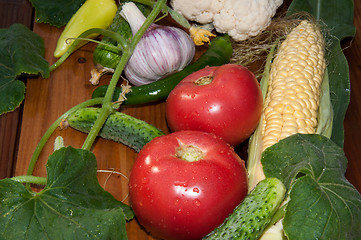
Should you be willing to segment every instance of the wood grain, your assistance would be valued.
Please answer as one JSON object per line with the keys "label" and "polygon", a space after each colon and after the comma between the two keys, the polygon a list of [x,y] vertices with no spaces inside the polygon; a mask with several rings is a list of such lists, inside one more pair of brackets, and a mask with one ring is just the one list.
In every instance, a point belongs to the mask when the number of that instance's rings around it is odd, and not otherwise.
{"label": "wood grain", "polygon": [[361,84],[360,80],[361,72],[361,1],[354,1],[354,24],[356,28],[356,36],[351,40],[344,44],[344,53],[347,59],[349,65],[351,88],[350,104],[349,105],[344,122],[344,131],[345,136],[344,147],[345,154],[349,162],[346,174],[347,179],[361,192],[361,120]]}
{"label": "wood grain", "polygon": [[[92,53],[95,45],[90,43],[72,55],[60,68],[53,72],[49,79],[37,78],[27,78],[27,91],[23,106],[14,112],[0,117],[0,178],[26,174],[29,161],[37,144],[47,129],[59,116],[72,107],[90,98],[95,87],[89,83],[90,69],[93,68]],[[349,161],[349,167],[346,175],[350,182],[361,192],[361,164],[360,160],[361,152],[361,84],[358,79],[361,73],[361,1],[355,1],[355,25],[358,31],[353,41],[346,41],[344,45],[344,51],[350,67],[351,89],[351,99],[344,123],[345,133],[345,153]],[[8,1],[0,0],[1,26],[8,27],[11,23],[23,21],[30,28],[44,39],[46,49],[45,58],[51,63],[55,62],[53,53],[57,39],[62,30],[45,24],[33,24],[32,8],[27,1]],[[131,149],[120,144],[102,139],[97,139],[92,150],[98,160],[98,169],[116,171],[128,177],[137,153]],[[65,130],[57,129],[44,149],[35,168],[34,175],[45,176],[45,165],[48,157],[53,151],[53,144],[55,137],[60,135],[64,138],[65,144],[80,148],[85,139],[86,135],[69,128]],[[168,129],[165,120],[165,103],[159,103],[138,107],[127,107],[121,110],[130,115],[146,121],[168,133]],[[116,173],[99,173],[99,183],[119,200],[123,200],[128,204],[127,193],[127,179]],[[135,220],[127,224],[127,233],[130,239],[154,239],[144,232]],[[103,76],[101,84],[109,83],[110,76]],[[12,168],[16,162],[16,169]]]}
{"label": "wood grain", "polygon": [[[19,108],[12,112],[0,116],[0,179],[8,177],[13,176],[17,157],[18,144],[18,140],[20,132],[20,126],[22,115],[22,110],[23,104]],[[33,10],[29,1],[25,0],[16,0],[10,1],[4,0],[0,0],[0,28],[7,28],[15,23],[19,23],[23,24],[29,28],[31,28],[33,21]]]}
{"label": "wood grain", "polygon": [[[92,54],[95,44],[88,44],[77,51],[59,68],[51,74],[50,78],[46,79],[41,78],[31,78],[27,80],[27,89],[21,125],[21,133],[19,143],[18,160],[16,167],[15,175],[22,175],[26,174],[30,159],[37,144],[45,132],[54,121],[65,112],[72,107],[86,100],[90,99],[92,93],[95,88],[89,81],[90,77],[90,70],[94,67],[92,59]],[[135,151],[121,144],[101,139],[97,139],[92,150],[97,158],[99,170],[114,170],[128,176],[136,155]],[[45,166],[49,155],[53,152],[53,144],[56,136],[62,136],[66,146],[70,145],[77,148],[81,147],[87,135],[70,128],[63,130],[59,129],[52,135],[40,156],[33,174],[39,176],[46,176]],[[165,120],[164,103],[160,103],[141,107],[130,107],[122,109],[123,112],[152,124],[164,131],[168,132]],[[55,60],[52,55],[54,51],[56,42],[62,30],[51,27],[45,24],[35,24],[33,31],[43,37],[46,47],[45,58],[52,64]],[[127,193],[127,180],[119,175],[113,174],[104,187],[110,192],[119,200],[123,200]],[[131,221],[127,227],[133,239],[146,239],[150,238],[145,232],[140,230],[136,221]],[[99,173],[99,181],[103,185],[110,173]],[[108,83],[110,79],[109,75],[102,78],[102,84]],[[124,202],[129,203],[127,198]]]}

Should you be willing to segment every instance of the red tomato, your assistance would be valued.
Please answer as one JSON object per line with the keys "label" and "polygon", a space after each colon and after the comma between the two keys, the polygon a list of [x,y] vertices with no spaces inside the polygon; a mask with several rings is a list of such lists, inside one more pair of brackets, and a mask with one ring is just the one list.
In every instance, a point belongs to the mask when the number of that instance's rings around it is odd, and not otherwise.
{"label": "red tomato", "polygon": [[247,174],[244,162],[225,141],[210,133],[195,131],[180,131],[156,138],[150,142],[141,150],[131,171],[129,184],[130,202],[136,217],[140,223],[155,236],[171,240],[184,239],[188,240],[200,239],[222,223],[223,221],[243,199],[246,195],[248,190],[247,181]]}
{"label": "red tomato", "polygon": [[168,97],[166,105],[166,117],[168,125],[172,131],[187,130],[197,130],[211,132],[223,138],[225,141],[234,146],[239,144],[249,137],[255,129],[259,121],[261,115],[263,103],[262,93],[258,82],[253,73],[246,68],[239,65],[231,64],[227,64],[219,67],[207,67],[196,72],[188,76],[179,83],[173,90]]}

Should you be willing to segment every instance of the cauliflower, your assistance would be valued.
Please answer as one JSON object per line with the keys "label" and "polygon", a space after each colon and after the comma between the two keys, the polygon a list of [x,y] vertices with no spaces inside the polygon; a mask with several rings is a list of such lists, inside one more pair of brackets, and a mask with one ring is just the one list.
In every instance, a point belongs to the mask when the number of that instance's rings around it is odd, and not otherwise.
{"label": "cauliflower", "polygon": [[201,1],[187,0],[171,0],[171,4],[173,9],[183,15],[188,20],[197,22],[201,24],[205,24],[212,23],[217,32],[222,33],[228,33],[235,41],[242,41],[252,36],[256,36],[268,26],[277,9],[283,2],[283,0],[205,0]]}

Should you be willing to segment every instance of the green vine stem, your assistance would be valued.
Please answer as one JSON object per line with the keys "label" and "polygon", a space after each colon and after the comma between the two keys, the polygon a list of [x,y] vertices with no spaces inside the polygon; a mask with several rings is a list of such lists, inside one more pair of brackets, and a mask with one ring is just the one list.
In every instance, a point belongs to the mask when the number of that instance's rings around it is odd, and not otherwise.
{"label": "green vine stem", "polygon": [[121,35],[115,32],[99,28],[93,28],[86,31],[79,35],[79,37],[74,39],[75,40],[64,55],[61,56],[54,64],[49,67],[49,70],[52,71],[59,67],[77,48],[78,45],[88,36],[94,33],[103,35],[111,38],[117,41],[120,45],[119,45],[122,50],[127,48],[128,42],[128,41],[124,39]]}
{"label": "green vine stem", "polygon": [[50,67],[50,71],[54,70],[62,64],[76,48],[82,38],[87,36],[92,33],[100,33],[116,40],[120,43],[123,50],[124,51],[121,59],[111,79],[108,89],[104,98],[97,98],[88,100],[75,106],[59,117],[47,130],[39,142],[30,160],[26,176],[19,176],[12,179],[26,183],[26,187],[30,190],[30,183],[41,184],[46,184],[46,179],[40,177],[32,176],[36,163],[41,152],[50,137],[64,118],[65,119],[71,114],[79,109],[99,104],[102,104],[102,109],[99,116],[87,137],[82,147],[82,149],[90,150],[99,132],[110,113],[114,110],[112,99],[118,80],[135,47],[148,28],[164,7],[166,3],[166,0],[158,0],[152,11],[142,26],[134,36],[129,45],[127,43],[124,38],[120,35],[107,30],[95,28],[84,32],[74,42],[66,53],[55,63]]}
{"label": "green vine stem", "polygon": [[69,110],[61,116],[50,126],[41,139],[38,144],[31,158],[28,168],[27,175],[32,175],[35,165],[41,152],[49,138],[59,125],[63,119],[65,119],[72,113],[82,108],[99,104],[101,104],[103,100],[103,98],[94,98],[81,103],[74,107]]}
{"label": "green vine stem", "polygon": [[34,176],[30,175],[27,175],[23,176],[19,176],[13,177],[10,179],[21,183],[26,183],[31,184],[29,183],[41,185],[46,185],[47,181],[47,178],[43,177]]}
{"label": "green vine stem", "polygon": [[138,31],[133,37],[128,47],[124,49],[123,54],[117,66],[111,79],[106,93],[104,99],[101,110],[98,117],[88,135],[82,147],[82,149],[90,150],[99,132],[109,115],[113,110],[112,98],[117,84],[121,74],[124,68],[132,54],[137,44],[140,40],[148,28],[154,21],[155,19],[164,7],[166,3],[166,0],[158,0],[154,6],[154,7],[144,23]]}
{"label": "green vine stem", "polygon": [[[166,17],[166,15],[170,14],[173,19],[174,20],[179,24],[184,27],[184,28],[189,29],[191,26],[187,19],[181,14],[171,8],[166,5],[165,5],[162,10]],[[153,7],[156,3],[156,1],[152,0],[132,0],[135,2],[142,3],[140,4],[147,5]],[[158,20],[160,20],[159,18]]]}

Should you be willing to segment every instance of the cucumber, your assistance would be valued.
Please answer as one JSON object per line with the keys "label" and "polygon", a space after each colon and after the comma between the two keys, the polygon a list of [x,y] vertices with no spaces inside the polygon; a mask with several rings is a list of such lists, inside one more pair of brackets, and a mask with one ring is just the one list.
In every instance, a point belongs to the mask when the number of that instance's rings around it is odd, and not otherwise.
{"label": "cucumber", "polygon": [[[154,126],[143,121],[123,113],[119,112],[114,112],[109,116],[104,125],[99,133],[100,137],[124,144],[132,148],[138,153],[143,146],[154,138],[165,134],[160,130]],[[83,108],[78,110],[72,114],[68,116],[67,120],[70,126],[75,129],[82,132],[88,133],[96,120],[100,112],[100,108]]]}
{"label": "cucumber", "polygon": [[217,228],[212,232],[203,238],[203,240],[219,240],[232,239],[253,240],[258,239],[271,221],[273,216],[279,208],[284,199],[286,190],[282,182],[276,178],[267,178],[259,182],[257,185],[234,210],[234,212]]}
{"label": "cucumber", "polygon": [[[98,44],[93,53],[93,60],[95,64],[104,67],[115,69],[117,65],[120,60],[122,53],[120,50],[117,50],[103,44]],[[108,29],[112,31],[120,34],[126,39],[132,39],[132,32],[130,26],[126,20],[120,15],[121,8],[122,8],[120,3],[116,15],[114,18],[112,23]],[[151,7],[139,3],[135,3],[141,12],[146,16],[148,16],[152,9]],[[118,44],[115,40],[105,36],[101,42],[107,44],[114,45],[112,46],[117,46]],[[124,0],[120,2],[125,2]]]}

